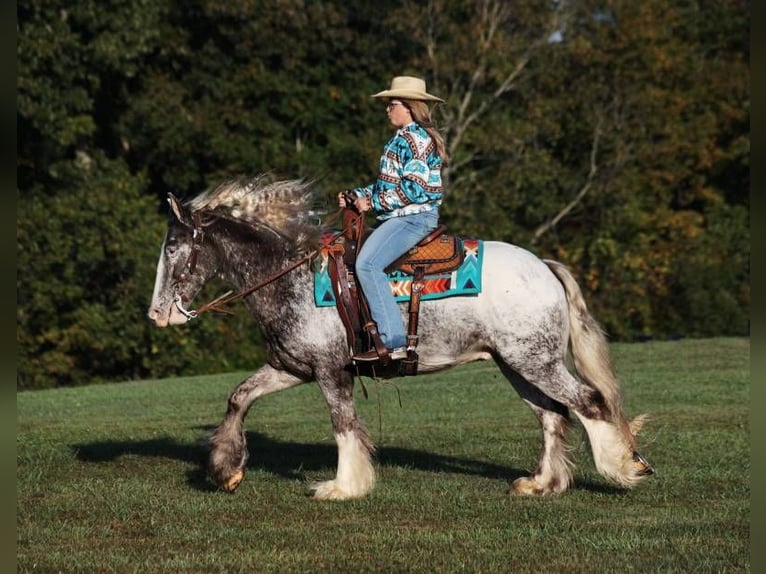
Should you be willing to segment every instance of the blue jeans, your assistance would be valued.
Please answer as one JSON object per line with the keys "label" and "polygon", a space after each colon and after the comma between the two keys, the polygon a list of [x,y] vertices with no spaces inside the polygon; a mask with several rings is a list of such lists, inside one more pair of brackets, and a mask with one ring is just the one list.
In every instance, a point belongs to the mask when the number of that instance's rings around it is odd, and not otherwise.
{"label": "blue jeans", "polygon": [[357,256],[355,269],[359,283],[368,302],[372,318],[376,323],[383,343],[390,349],[406,345],[406,334],[401,312],[389,285],[388,279],[384,269],[410,249],[438,225],[438,212],[426,212],[387,219],[382,222],[367,238]]}

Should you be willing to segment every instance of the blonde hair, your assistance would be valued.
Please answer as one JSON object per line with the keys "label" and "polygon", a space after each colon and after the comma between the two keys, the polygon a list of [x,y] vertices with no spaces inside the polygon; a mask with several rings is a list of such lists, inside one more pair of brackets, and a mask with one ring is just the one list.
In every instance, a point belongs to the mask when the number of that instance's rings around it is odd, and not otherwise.
{"label": "blonde hair", "polygon": [[448,165],[450,160],[445,141],[432,117],[427,103],[423,101],[402,99],[402,101],[410,111],[414,121],[418,123],[429,135],[435,143],[437,153],[441,160],[443,165]]}

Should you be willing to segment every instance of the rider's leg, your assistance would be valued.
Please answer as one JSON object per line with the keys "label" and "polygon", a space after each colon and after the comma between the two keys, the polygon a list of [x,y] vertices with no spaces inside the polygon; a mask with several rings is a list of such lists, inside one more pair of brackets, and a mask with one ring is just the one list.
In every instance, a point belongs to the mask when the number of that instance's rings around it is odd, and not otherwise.
{"label": "rider's leg", "polygon": [[438,225],[438,214],[431,212],[390,218],[381,223],[366,240],[356,258],[356,272],[360,285],[369,305],[370,312],[383,342],[389,350],[406,345],[406,334],[401,312],[390,289],[387,276],[384,269],[416,244]]}

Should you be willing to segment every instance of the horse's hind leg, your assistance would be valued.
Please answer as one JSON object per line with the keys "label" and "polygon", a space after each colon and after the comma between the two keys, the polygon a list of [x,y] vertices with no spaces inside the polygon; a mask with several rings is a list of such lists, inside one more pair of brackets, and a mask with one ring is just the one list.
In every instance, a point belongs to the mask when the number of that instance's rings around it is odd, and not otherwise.
{"label": "horse's hind leg", "polygon": [[317,374],[317,380],[330,409],[332,425],[338,449],[338,465],[335,479],[312,484],[314,498],[321,499],[343,500],[363,497],[373,490],[376,478],[372,460],[374,448],[356,413],[353,395],[353,378],[347,371],[340,370],[324,375]]}
{"label": "horse's hind leg", "polygon": [[540,423],[543,437],[543,447],[538,465],[531,476],[518,478],[511,484],[511,491],[516,494],[539,495],[564,492],[573,481],[572,465],[566,456],[566,436],[570,426],[567,408],[538,390],[506,365],[498,361],[500,369],[520,396],[536,415]]}
{"label": "horse's hind leg", "polygon": [[571,409],[582,423],[588,435],[595,465],[600,474],[625,487],[632,487],[652,473],[653,469],[637,453],[635,436],[640,428],[642,420],[638,419],[629,424],[617,402],[609,407],[600,391],[582,383],[572,376],[561,361],[539,369],[528,369],[522,374],[528,381],[550,397]]}
{"label": "horse's hind leg", "polygon": [[259,397],[296,386],[306,381],[287,373],[266,365],[239,384],[229,396],[226,416],[223,422],[212,434],[209,439],[210,450],[208,468],[213,479],[219,487],[228,492],[234,492],[244,477],[244,470],[248,455],[245,435],[242,428],[244,419],[252,403]]}

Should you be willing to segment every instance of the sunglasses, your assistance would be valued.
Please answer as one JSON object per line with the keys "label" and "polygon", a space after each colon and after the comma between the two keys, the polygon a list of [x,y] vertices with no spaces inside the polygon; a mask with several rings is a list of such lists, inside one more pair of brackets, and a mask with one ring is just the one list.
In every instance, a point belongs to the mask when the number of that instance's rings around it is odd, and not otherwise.
{"label": "sunglasses", "polygon": [[396,101],[391,101],[393,102],[389,102],[386,106],[386,111],[388,112],[392,110],[395,106],[400,105],[406,107],[402,102]]}

